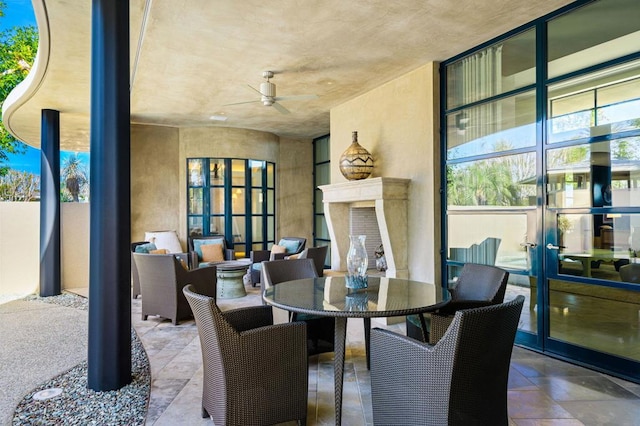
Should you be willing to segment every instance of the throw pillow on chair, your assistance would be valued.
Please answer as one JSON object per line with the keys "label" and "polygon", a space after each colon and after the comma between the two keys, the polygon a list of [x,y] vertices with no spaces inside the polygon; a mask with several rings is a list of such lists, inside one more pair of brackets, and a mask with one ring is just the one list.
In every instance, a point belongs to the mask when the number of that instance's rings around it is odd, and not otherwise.
{"label": "throw pillow on chair", "polygon": [[203,262],[219,262],[224,261],[223,246],[220,244],[209,244],[201,246],[202,254],[202,258]]}
{"label": "throw pillow on chair", "polygon": [[275,259],[274,255],[277,254],[287,253],[286,247],[278,245],[273,245],[271,248],[270,262],[271,261],[275,260]]}

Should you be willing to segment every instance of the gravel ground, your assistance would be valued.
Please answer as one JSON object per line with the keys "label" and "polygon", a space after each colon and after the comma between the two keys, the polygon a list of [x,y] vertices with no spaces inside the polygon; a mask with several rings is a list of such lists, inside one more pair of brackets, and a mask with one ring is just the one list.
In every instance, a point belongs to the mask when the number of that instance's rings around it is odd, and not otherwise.
{"label": "gravel ground", "polygon": [[[143,425],[147,412],[151,380],[149,362],[141,342],[133,329],[131,333],[132,345],[132,383],[116,391],[96,392],[87,388],[87,365],[86,361],[45,383],[28,393],[15,409],[12,425]],[[89,305],[87,299],[73,294],[66,293],[59,296],[41,298],[37,296],[28,296],[24,300],[34,300],[87,310]],[[43,401],[33,400],[35,392],[51,388],[61,388],[63,391],[61,395]]]}

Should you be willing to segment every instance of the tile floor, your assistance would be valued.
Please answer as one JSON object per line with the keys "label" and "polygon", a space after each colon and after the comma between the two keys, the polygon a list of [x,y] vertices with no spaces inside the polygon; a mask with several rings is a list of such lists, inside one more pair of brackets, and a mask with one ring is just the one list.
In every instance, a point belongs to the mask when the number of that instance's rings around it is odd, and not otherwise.
{"label": "tile floor", "polygon": [[[516,347],[513,354],[510,373],[508,397],[510,424],[519,426],[548,425],[574,426],[579,425],[640,425],[640,385],[627,382]],[[147,421],[147,425],[211,425],[212,421],[200,418],[200,403],[202,384],[202,374],[200,345],[194,321],[185,321],[175,327],[167,320],[151,317],[145,322],[140,319],[140,300],[134,300],[132,311],[133,324],[144,344],[150,359],[152,374],[152,389]],[[369,374],[365,366],[362,320],[350,319],[348,325],[343,411],[343,425],[372,425]],[[310,357],[309,376],[309,399],[308,426],[334,424],[333,373],[332,354]],[[259,304],[259,291],[247,286],[248,295],[238,299],[218,300],[222,309]],[[403,334],[404,324],[388,326],[374,319],[373,326],[388,327]]]}

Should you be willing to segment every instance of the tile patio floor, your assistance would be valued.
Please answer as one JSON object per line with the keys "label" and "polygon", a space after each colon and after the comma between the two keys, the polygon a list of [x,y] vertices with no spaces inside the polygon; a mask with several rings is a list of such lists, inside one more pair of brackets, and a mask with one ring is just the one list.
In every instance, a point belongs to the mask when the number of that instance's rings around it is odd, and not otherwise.
{"label": "tile patio floor", "polygon": [[[508,398],[510,425],[526,426],[627,425],[640,425],[640,385],[627,382],[526,350],[515,347],[510,372]],[[133,324],[143,342],[151,363],[152,381],[151,397],[147,420],[147,425],[212,425],[211,420],[200,418],[200,408],[202,385],[202,367],[199,339],[194,321],[185,321],[174,327],[169,321],[151,317],[145,322],[140,319],[140,300],[133,300],[132,309]],[[348,327],[343,406],[343,424],[349,426],[372,425],[369,373],[365,366],[362,320],[349,319]],[[309,358],[309,397],[308,426],[334,424],[333,370],[332,353]],[[247,286],[248,295],[242,298],[218,300],[222,309],[260,304],[259,291]],[[374,319],[373,326],[387,327],[403,334],[404,324],[386,326]]]}

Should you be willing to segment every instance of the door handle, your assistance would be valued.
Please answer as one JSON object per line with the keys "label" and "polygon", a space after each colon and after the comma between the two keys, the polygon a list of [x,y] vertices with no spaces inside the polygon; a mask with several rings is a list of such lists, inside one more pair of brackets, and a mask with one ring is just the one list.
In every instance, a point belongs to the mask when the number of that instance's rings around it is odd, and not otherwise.
{"label": "door handle", "polygon": [[548,244],[547,244],[546,248],[552,250],[559,250],[566,247],[562,246],[557,246],[550,243]]}

